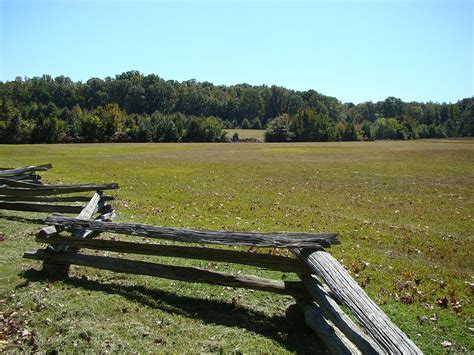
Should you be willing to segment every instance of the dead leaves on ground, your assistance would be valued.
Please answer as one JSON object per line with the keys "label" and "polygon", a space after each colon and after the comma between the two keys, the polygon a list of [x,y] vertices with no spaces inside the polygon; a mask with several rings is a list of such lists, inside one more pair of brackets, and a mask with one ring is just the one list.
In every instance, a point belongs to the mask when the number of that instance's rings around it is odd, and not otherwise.
{"label": "dead leaves on ground", "polygon": [[[396,301],[406,304],[412,304],[416,302],[424,303],[426,308],[430,309],[434,308],[428,303],[429,294],[428,297],[425,292],[421,288],[422,280],[416,278],[411,272],[407,271],[402,273],[403,280],[397,280],[395,284],[393,296]],[[453,312],[457,314],[461,312],[463,307],[461,301],[456,298],[455,291],[456,290],[450,289],[447,294],[436,298],[435,305],[441,308],[447,308],[450,306]],[[442,290],[446,292],[447,283],[442,280],[440,281],[432,279],[429,283],[434,283],[435,287],[431,290],[431,294],[434,294]]]}
{"label": "dead leaves on ground", "polygon": [[7,311],[0,314],[0,351],[11,351],[15,349],[21,351],[26,349],[22,349],[24,344],[28,345],[30,350],[34,352],[38,350],[38,346],[35,331],[28,329],[28,325],[32,322],[29,320],[24,320],[17,311]]}

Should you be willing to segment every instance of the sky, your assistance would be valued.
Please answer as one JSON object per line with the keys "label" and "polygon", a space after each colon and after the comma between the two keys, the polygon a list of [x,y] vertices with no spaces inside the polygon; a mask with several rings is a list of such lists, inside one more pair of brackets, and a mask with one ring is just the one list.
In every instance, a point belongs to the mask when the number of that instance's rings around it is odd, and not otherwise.
{"label": "sky", "polygon": [[182,81],[192,79],[227,85],[246,83],[254,85],[278,85],[297,90],[313,89],[323,94],[337,97],[344,102],[378,101],[393,96],[409,101],[453,102],[474,95],[474,0],[439,0],[359,1],[355,0],[317,1],[221,1],[83,0],[0,0],[0,81],[14,80],[16,76],[32,77],[44,74],[68,76],[75,81],[86,81],[92,77],[106,78],[130,70],[137,70],[145,74],[156,74],[165,79]]}

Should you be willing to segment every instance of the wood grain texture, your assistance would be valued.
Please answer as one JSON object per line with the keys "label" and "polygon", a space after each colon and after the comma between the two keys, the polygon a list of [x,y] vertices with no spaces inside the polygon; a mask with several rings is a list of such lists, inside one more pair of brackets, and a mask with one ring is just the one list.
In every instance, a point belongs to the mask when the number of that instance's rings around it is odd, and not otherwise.
{"label": "wood grain texture", "polygon": [[109,232],[134,236],[139,236],[184,242],[195,243],[248,246],[284,248],[291,247],[314,247],[319,249],[323,246],[339,243],[336,233],[294,233],[290,232],[286,233],[241,232],[183,229],[179,228],[165,227],[142,224],[118,223],[108,223],[86,220],[70,218],[63,216],[54,214],[49,216],[46,221],[48,224],[66,227],[89,229],[100,232]]}
{"label": "wood grain texture", "polygon": [[23,180],[17,180],[9,178],[4,178],[0,177],[0,185],[5,185],[9,187],[18,187],[31,188],[35,188],[39,187],[38,183],[30,182]]}
{"label": "wood grain texture", "polygon": [[4,176],[22,174],[30,172],[41,171],[43,171],[48,170],[52,168],[52,164],[46,164],[42,165],[34,166],[29,166],[18,168],[0,170],[0,176]]}
{"label": "wood grain texture", "polygon": [[[90,196],[10,196],[0,195],[0,201],[25,202],[49,202],[53,203],[58,202],[89,202],[91,198]],[[101,198],[101,202],[104,201],[111,201],[115,199],[113,196],[107,196],[103,195]]]}
{"label": "wood grain texture", "polygon": [[[112,208],[111,209],[107,209],[107,211],[105,212],[101,212],[101,215],[94,219],[97,221],[107,222],[111,222],[116,215],[116,210]],[[109,204],[108,206],[110,206]]]}
{"label": "wood grain texture", "polygon": [[[107,222],[111,222],[116,215],[115,209],[111,208],[111,210],[107,209],[107,212],[101,212],[101,215],[94,219],[94,220],[98,221]],[[96,237],[100,235],[100,232],[93,231],[91,230],[87,230],[84,234],[82,238],[85,239],[91,239]],[[104,207],[110,207],[110,205],[108,205]]]}
{"label": "wood grain texture", "polygon": [[352,320],[339,306],[336,302],[327,292],[321,283],[313,275],[305,274],[300,274],[300,278],[311,296],[318,305],[325,318],[328,320],[343,333],[346,338],[352,343],[364,354],[378,354],[382,352],[382,349],[355,324]]}
{"label": "wood grain texture", "polygon": [[[89,200],[88,204],[84,207],[81,207],[81,209],[74,213],[79,213],[77,217],[80,217],[88,219],[92,217],[94,213],[96,213],[98,209],[99,204],[101,200],[102,192],[96,192]],[[62,229],[60,227],[54,226],[43,227],[38,233],[39,236],[45,237],[55,235],[59,233]],[[85,230],[75,231],[73,235],[81,237],[85,232]]]}
{"label": "wood grain texture", "polygon": [[396,354],[422,354],[421,350],[404,334],[372,300],[335,258],[325,251],[313,251],[309,249],[290,249],[293,253],[306,263],[313,273],[322,279],[329,287],[337,301],[348,309],[366,332],[385,353]]}
{"label": "wood grain texture", "polygon": [[97,211],[98,206],[101,199],[102,193],[103,192],[96,192],[92,197],[86,206],[82,209],[77,217],[77,218],[82,219],[90,219]]}
{"label": "wood grain texture", "polygon": [[[48,240],[52,243],[54,243],[53,239],[49,239],[47,238],[53,238],[59,235],[62,230],[59,226],[53,226],[44,227],[40,231],[37,236],[37,240],[46,242]],[[116,215],[115,209],[112,208],[106,212],[102,213],[102,214],[95,218],[96,221],[111,222]],[[87,239],[94,238],[100,235],[100,232],[90,230],[86,230],[81,239]],[[53,244],[48,247],[51,249],[57,251],[62,249],[57,247],[62,244]],[[59,236],[60,239],[64,236]]]}
{"label": "wood grain texture", "polygon": [[334,326],[331,321],[325,318],[323,313],[315,303],[298,301],[298,305],[302,308],[304,314],[305,322],[318,336],[321,341],[325,344],[329,352],[334,355],[362,354],[357,347],[348,340],[343,333],[340,332],[337,327]]}
{"label": "wood grain texture", "polygon": [[17,174],[19,175],[15,175],[5,176],[9,179],[12,180],[21,181],[21,180],[37,184],[41,184],[41,181],[42,179],[40,175],[32,174]]}
{"label": "wood grain texture", "polygon": [[94,191],[100,191],[114,189],[118,188],[118,183],[112,183],[110,184],[89,184],[67,185],[50,185],[52,186],[39,185],[34,188],[9,187],[5,185],[0,185],[0,195],[15,196],[41,196],[63,194],[83,192]]}
{"label": "wood grain texture", "polygon": [[65,205],[44,204],[32,203],[7,202],[0,201],[0,209],[9,210],[19,211],[38,212],[42,212],[51,213],[55,212],[62,213],[69,213],[76,214],[82,210],[83,206]]}
{"label": "wood grain texture", "polygon": [[199,268],[174,266],[141,261],[72,253],[49,253],[41,250],[35,252],[25,253],[24,257],[30,259],[42,260],[46,262],[51,262],[59,264],[73,265],[77,265],[102,269],[118,272],[151,276],[168,279],[197,283],[205,283],[213,285],[217,285],[250,289],[290,295],[297,297],[302,297],[302,293],[306,292],[301,282],[274,280],[262,278],[250,275],[236,275],[224,272],[211,271]]}
{"label": "wood grain texture", "polygon": [[254,253],[231,250],[195,247],[168,245],[148,244],[109,240],[97,239],[79,239],[69,236],[64,236],[59,235],[45,238],[37,236],[36,241],[44,243],[62,243],[74,248],[83,248],[133,254],[162,256],[167,257],[176,257],[192,259],[248,265],[263,268],[284,272],[293,272],[298,273],[307,271],[307,267],[298,259],[259,253]]}

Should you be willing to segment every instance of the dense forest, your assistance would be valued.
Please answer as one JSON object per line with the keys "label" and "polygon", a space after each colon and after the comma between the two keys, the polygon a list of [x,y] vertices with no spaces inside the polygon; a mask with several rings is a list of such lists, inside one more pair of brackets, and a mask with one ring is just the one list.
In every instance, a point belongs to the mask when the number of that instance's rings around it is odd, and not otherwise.
{"label": "dense forest", "polygon": [[48,75],[31,78],[18,78],[14,81],[0,82],[0,143],[112,142],[216,142],[229,141],[224,128],[266,128],[265,141],[320,141],[433,138],[459,136],[474,137],[474,97],[466,98],[454,103],[434,103],[404,102],[398,98],[390,97],[377,103],[367,102],[358,104],[344,103],[333,97],[323,95],[313,90],[296,91],[276,86],[253,86],[246,84],[227,86],[192,80],[181,82],[163,79],[156,75],[144,75],[136,71],[129,71],[112,78],[93,78],[84,83],[74,82],[68,77],[61,76],[54,78]]}

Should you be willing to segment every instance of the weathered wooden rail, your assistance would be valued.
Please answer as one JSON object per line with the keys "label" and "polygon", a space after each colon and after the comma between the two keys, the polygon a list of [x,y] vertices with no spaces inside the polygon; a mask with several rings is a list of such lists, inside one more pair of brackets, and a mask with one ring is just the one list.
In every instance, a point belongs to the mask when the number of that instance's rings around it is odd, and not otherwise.
{"label": "weathered wooden rail", "polygon": [[[129,224],[51,215],[45,221],[61,231],[71,231],[71,235],[41,231],[35,240],[42,243],[67,246],[71,251],[51,250],[40,250],[25,254],[26,258],[42,260],[50,277],[54,278],[66,276],[69,265],[77,265],[126,273],[146,275],[175,280],[245,288],[290,295],[294,297],[303,310],[307,324],[315,331],[333,353],[364,353],[417,354],[422,353],[411,340],[394,325],[355,282],[341,265],[324,250],[321,244],[330,245],[338,242],[333,234],[298,234],[291,239],[291,233],[269,234],[268,241],[263,241],[265,235],[261,233],[244,233],[249,238],[243,242],[240,234],[224,231],[203,231],[163,228],[163,235],[158,233],[162,227],[134,224],[134,228]],[[266,279],[250,275],[238,275],[189,267],[184,267],[127,259],[78,253],[82,248],[128,254],[151,255],[166,257],[177,257],[249,265],[279,271],[296,273],[302,281],[288,282]],[[111,231],[133,237],[148,237],[199,244],[212,242],[211,235],[220,234],[217,244],[275,247],[290,248],[297,258],[206,247],[195,247],[176,245],[165,245],[90,238],[94,232],[96,237],[101,233]],[[340,308],[337,301],[351,311],[355,322]],[[304,247],[295,247],[302,239]],[[320,279],[326,283],[325,288]]]}
{"label": "weathered wooden rail", "polygon": [[[105,184],[86,184],[64,185],[55,185],[43,184],[41,176],[36,174],[39,171],[46,171],[52,168],[52,164],[44,164],[44,165],[21,167],[23,168],[0,168],[0,210],[24,211],[31,212],[60,213],[77,214],[81,212],[84,207],[80,202],[89,202],[90,197],[81,195],[71,196],[62,196],[68,194],[109,190],[118,188],[117,183]],[[106,196],[101,193],[101,207],[105,206],[107,201],[113,200],[113,196]],[[67,202],[72,202],[77,204],[63,204]]]}
{"label": "weathered wooden rail", "polygon": [[[55,186],[37,185],[42,179],[34,177],[36,171],[48,169],[49,165],[11,169],[15,174],[9,175],[5,169],[0,171],[0,207],[34,210],[53,212],[46,220],[47,227],[41,229],[36,238],[37,242],[47,244],[46,248],[23,254],[25,258],[43,261],[43,272],[51,279],[67,278],[70,264],[117,272],[144,275],[182,281],[251,289],[293,296],[303,312],[306,323],[326,345],[330,352],[336,354],[421,354],[420,350],[385,314],[369,297],[338,261],[329,254],[325,249],[340,243],[335,233],[271,233],[198,230],[138,224],[111,222],[116,212],[108,203],[113,197],[103,195],[103,190],[117,188],[117,184],[59,185]],[[234,274],[193,267],[186,267],[120,257],[91,255],[83,250],[97,250],[117,253],[193,259],[239,264],[297,274],[300,281],[286,281],[262,278],[252,275]],[[293,257],[225,249],[225,246],[242,246],[289,249]],[[94,190],[93,198],[62,196],[56,195]],[[101,233],[113,233],[127,236],[127,240],[100,239]],[[199,244],[195,246],[177,244],[172,245],[143,242],[143,238],[171,242]],[[61,205],[57,203],[88,202],[86,206]],[[55,213],[75,213],[77,217],[69,217]],[[343,306],[350,314],[343,311],[339,305]],[[21,178],[11,179],[12,175]],[[56,208],[43,206],[61,206]],[[26,178],[29,173],[32,177]]]}

